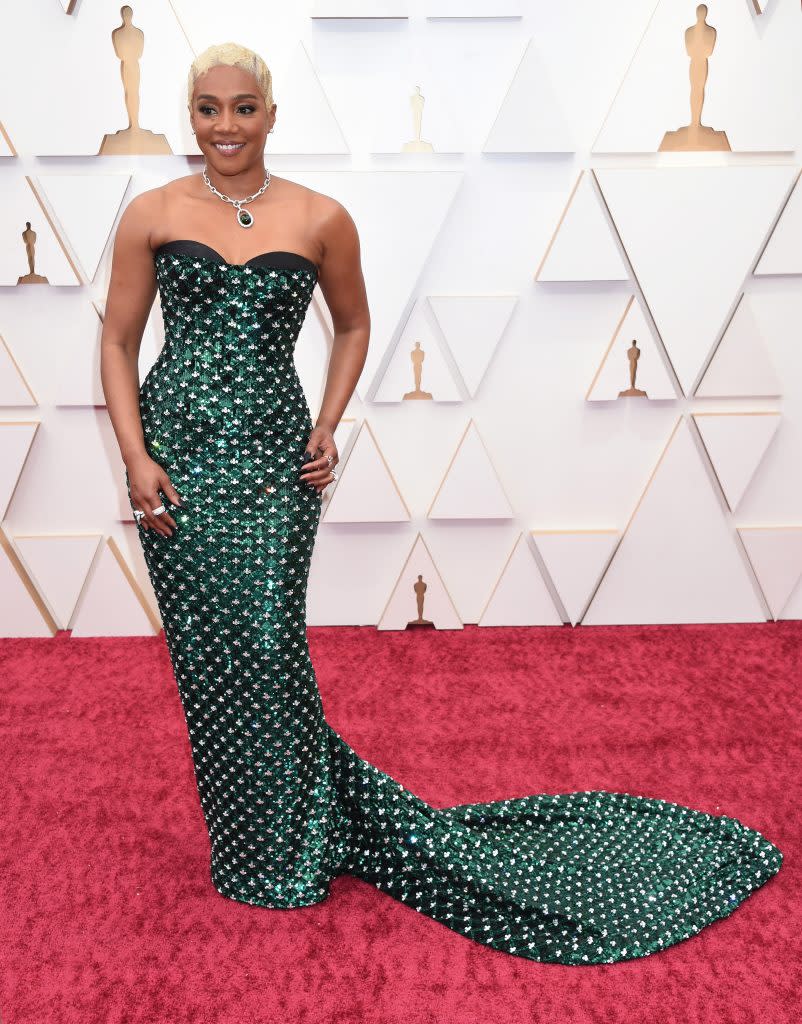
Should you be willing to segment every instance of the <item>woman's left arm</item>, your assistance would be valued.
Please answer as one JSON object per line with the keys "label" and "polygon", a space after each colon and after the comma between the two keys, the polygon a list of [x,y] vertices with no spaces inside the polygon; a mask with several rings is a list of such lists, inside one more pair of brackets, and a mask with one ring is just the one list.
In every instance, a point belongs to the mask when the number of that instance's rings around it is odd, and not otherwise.
{"label": "woman's left arm", "polygon": [[370,315],[361,263],[360,244],[356,225],[347,210],[333,198],[321,195],[322,207],[318,234],[323,252],[319,270],[318,283],[331,314],[334,334],[325,390],[317,420],[306,446],[315,458],[302,469],[301,479],[322,491],[330,481],[330,472],[339,460],[333,434],[352,395],[366,360],[370,331]]}

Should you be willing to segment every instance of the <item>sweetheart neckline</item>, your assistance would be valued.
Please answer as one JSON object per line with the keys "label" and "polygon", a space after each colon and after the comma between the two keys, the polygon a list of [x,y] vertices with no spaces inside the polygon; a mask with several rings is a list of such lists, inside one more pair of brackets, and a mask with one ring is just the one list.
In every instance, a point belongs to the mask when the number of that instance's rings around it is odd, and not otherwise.
{"label": "sweetheart neckline", "polygon": [[176,244],[187,243],[208,251],[214,260],[229,267],[235,267],[241,269],[245,268],[256,261],[265,257],[275,255],[286,255],[293,256],[308,264],[317,275],[320,269],[315,262],[302,254],[289,250],[273,250],[254,255],[243,263],[230,263],[218,251],[208,244],[195,239],[185,239],[171,239],[162,243],[153,250],[154,257],[162,250]]}

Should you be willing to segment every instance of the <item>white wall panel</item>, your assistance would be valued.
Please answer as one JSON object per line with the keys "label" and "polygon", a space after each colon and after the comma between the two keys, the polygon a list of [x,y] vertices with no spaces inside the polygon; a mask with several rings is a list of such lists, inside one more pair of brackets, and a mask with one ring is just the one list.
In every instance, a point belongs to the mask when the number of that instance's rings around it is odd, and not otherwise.
{"label": "white wall panel", "polygon": [[[99,378],[99,344],[116,224],[133,196],[203,167],[184,107],[190,58],[214,41],[238,39],[262,53],[273,71],[278,124],[265,153],[270,170],[341,200],[358,224],[372,323],[369,357],[335,437],[342,457],[339,482],[324,495],[307,596],[309,624],[368,624],[400,629],[416,614],[413,584],[420,571],[428,585],[425,605],[439,629],[492,623],[712,622],[802,617],[802,581],[795,576],[802,514],[802,296],[800,162],[802,135],[802,11],[797,0],[775,0],[762,15],[751,0],[710,0],[708,21],[718,32],[705,94],[702,122],[726,133],[732,152],[658,153],[662,136],[689,121],[688,61],[681,38],[697,7],[668,0],[466,2],[261,4],[253,0],[140,0],[132,21],[143,33],[138,117],[147,140],[172,152],[98,156],[103,137],[126,127],[127,113],[111,33],[120,23],[119,5],[34,1],[16,4],[0,35],[0,486],[0,595],[11,634],[51,636],[70,617],[77,636],[154,631],[158,621]],[[313,417],[319,409],[332,342],[330,315],[318,287],[296,348],[296,364]],[[139,348],[140,381],[152,366],[165,337],[157,299]],[[79,557],[42,554],[94,535],[103,539],[87,575]],[[28,219],[36,232],[36,269],[48,284],[15,285],[29,269],[22,232]],[[403,152],[414,133],[411,95],[423,93],[421,133],[431,152]],[[649,398],[618,397],[629,385],[628,347],[634,337],[641,349],[636,384]],[[743,428],[702,442],[692,423]],[[416,345],[424,350],[419,395],[414,394]],[[770,437],[748,428],[782,420]],[[28,58],[33,38],[40,54],[34,75]]]}

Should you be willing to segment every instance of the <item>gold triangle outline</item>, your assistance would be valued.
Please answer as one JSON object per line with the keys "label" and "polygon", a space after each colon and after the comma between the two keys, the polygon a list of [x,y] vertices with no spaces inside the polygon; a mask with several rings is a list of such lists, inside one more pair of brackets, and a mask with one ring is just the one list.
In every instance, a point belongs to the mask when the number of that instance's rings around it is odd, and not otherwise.
{"label": "gold triangle outline", "polygon": [[320,94],[322,95],[328,107],[332,120],[337,127],[341,139],[345,147],[345,152],[334,154],[337,156],[350,156],[353,152],[334,109],[332,105],[331,100],[322,80],[304,42],[303,38],[299,38],[296,53],[300,50],[304,55],[320,90]]}
{"label": "gold triangle outline", "polygon": [[441,572],[421,531],[419,529],[413,539],[404,562],[399,571],[394,584],[391,588],[383,609],[377,620],[376,629],[387,613],[390,603],[398,588],[403,574],[410,561],[419,538],[430,559],[438,579],[450,603],[461,629],[465,624],[449,591]]}
{"label": "gold triangle outline", "polygon": [[[802,534],[802,524],[796,525],[777,525],[771,524],[764,526],[736,526],[735,528],[743,547],[745,555],[748,560],[754,576],[760,584],[760,579],[757,569],[750,556],[743,538],[743,533],[751,531],[770,532],[777,532],[787,530]],[[802,570],[792,585],[785,602],[775,615],[767,598],[761,584],[760,585],[772,621],[779,621],[793,594],[802,579]]]}
{"label": "gold triangle outline", "polygon": [[[704,382],[720,350],[726,339],[736,315],[742,303],[747,297],[747,293],[742,291],[728,320],[708,360],[703,368],[692,396],[704,402],[713,399],[721,400],[729,397],[738,398],[746,397],[741,395],[725,396],[702,396],[698,394],[699,390]],[[777,377],[776,369],[771,360],[770,354],[766,347],[762,331],[759,330],[757,343],[769,367]],[[775,395],[767,395],[753,396],[765,399],[772,398],[780,399],[783,395],[779,393]]]}
{"label": "gold triangle outline", "polygon": [[[407,515],[407,520],[412,520],[412,515],[389,465],[384,455],[367,417],[364,417],[354,434],[353,442],[349,446],[347,454],[340,477],[337,481],[337,486],[327,503],[325,512],[321,516],[321,522],[325,520],[332,502],[347,471],[351,455],[362,433],[362,429],[366,428],[377,451],[387,474]],[[365,521],[358,520],[357,524],[363,524]],[[336,525],[346,525],[340,521]]]}
{"label": "gold triangle outline", "polygon": [[630,515],[624,528],[620,533],[618,542],[614,545],[609,559],[606,565],[589,597],[581,617],[577,621],[577,625],[581,625],[591,606],[599,589],[607,575],[639,509],[674,439],[684,416],[678,414],[668,437],[637,501]]}
{"label": "gold triangle outline", "polygon": [[59,230],[45,203],[43,194],[40,194],[40,189],[31,176],[26,174],[24,177],[40,208],[70,268],[75,276],[77,284],[82,285],[86,283],[83,280],[76,264],[67,248]]}
{"label": "gold triangle outline", "polygon": [[555,228],[539,265],[534,275],[534,281],[540,281],[540,275],[551,251],[577,191],[585,173],[583,168],[579,173]]}
{"label": "gold triangle outline", "polygon": [[[399,322],[400,326],[395,342],[391,341],[388,345],[383,358],[383,369],[377,371],[374,377],[373,402],[377,401],[375,397],[381,388],[395,358],[413,315],[417,312],[430,332],[432,343],[436,347],[452,381],[460,396],[458,400],[441,400],[433,397],[430,405],[440,402],[447,404],[464,404],[468,390],[457,363],[448,345],[439,322],[429,301],[430,295],[421,295],[410,304],[406,314],[402,313]],[[392,404],[401,405],[404,399],[383,399],[378,404],[387,405]],[[430,316],[425,312],[428,307]]]}
{"label": "gold triangle outline", "polygon": [[683,420],[687,421],[701,461],[702,468],[706,470],[715,494],[719,502],[723,518],[730,520],[729,524],[732,528],[731,536],[759,601],[763,606],[766,617],[771,618],[771,610],[747,554],[745,547],[736,527],[732,522],[729,507],[697,425],[692,414],[687,416],[680,414],[677,419],[642,492],[613,551],[609,561],[597,584],[578,624],[582,623],[625,538],[644,499],[650,488]]}
{"label": "gold triangle outline", "polygon": [[634,62],[642,46],[662,0],[654,0],[654,6],[652,12],[647,21],[642,34],[634,48],[630,60],[613,97],[596,135],[590,147],[590,154],[609,152],[604,150],[597,150],[597,143],[606,126],[608,119],[629,76]]}
{"label": "gold triangle outline", "polygon": [[772,619],[771,608],[749,557],[746,547],[734,521],[734,513],[730,506],[714,464],[706,445],[699,425],[696,420],[695,416],[724,415],[750,415],[750,412],[716,413],[701,413],[692,413],[687,416],[687,421],[701,461],[722,511],[722,515],[727,519],[732,529],[731,535],[759,601],[762,604],[767,621]]}
{"label": "gold triangle outline", "polygon": [[16,359],[10,346],[6,341],[4,337],[0,333],[0,344],[5,350],[15,370],[25,389],[33,401],[33,405],[38,407],[39,403],[31,387],[28,382],[22,369]]}
{"label": "gold triangle outline", "polygon": [[645,293],[616,222],[608,203],[601,184],[596,174],[595,169],[591,169],[600,197],[609,218],[610,223],[621,247],[632,281],[636,287],[637,295],[632,297],[638,298],[640,308],[644,315],[651,323],[652,333],[675,391],[676,397],[687,397],[682,387],[679,377],[661,333],[655,317],[646,297]]}
{"label": "gold triangle outline", "polygon": [[[83,578],[78,589],[70,614],[70,619],[75,612],[88,575],[96,557],[98,548],[103,535],[98,532],[68,533],[45,532],[32,534],[14,532],[14,542],[21,540],[60,539],[59,540],[73,539],[96,538],[96,543]],[[32,570],[30,573],[32,580],[38,579]],[[41,592],[46,593],[44,585]]]}
{"label": "gold triangle outline", "polygon": [[[591,401],[591,394],[603,370],[614,344],[620,333],[632,306],[637,300],[637,296],[632,293],[623,313],[615,327],[613,333],[591,383],[585,395],[585,401]],[[662,399],[646,399],[651,402],[660,401],[676,401],[681,395],[681,389],[672,365],[670,370],[665,364],[666,355],[662,340],[656,337],[652,331],[650,337],[655,346],[659,356],[663,361],[664,368],[675,393],[674,398]],[[638,304],[641,314],[644,309]],[[644,315],[644,319],[649,319]],[[652,318],[652,327],[654,323]]]}
{"label": "gold triangle outline", "polygon": [[22,475],[39,429],[41,422],[40,420],[5,420],[0,423],[0,429],[11,426],[34,426],[28,445],[19,467],[16,478],[9,494],[5,509],[5,515],[7,516]]}
{"label": "gold triangle outline", "polygon": [[193,55],[193,58],[198,55],[196,50],[192,44],[191,40],[179,15],[172,0],[167,0],[168,4],[175,19],[186,41],[190,51]]}
{"label": "gold triangle outline", "polygon": [[10,136],[7,131],[2,121],[0,121],[0,135],[5,141],[10,151],[10,157],[19,157],[19,153],[14,146]]}
{"label": "gold triangle outline", "polygon": [[[782,413],[778,411],[767,410],[763,411],[739,411],[702,412],[692,412],[690,418],[695,427],[711,469],[721,493],[721,497],[729,511],[734,514],[735,510],[730,504],[712,455],[706,444],[703,433],[698,424],[697,420],[701,418],[714,418],[733,417],[742,418],[752,416],[769,416],[776,417],[778,421],[782,421]],[[762,462],[776,435],[776,429],[753,469],[746,488],[748,490],[754,476]]]}
{"label": "gold triangle outline", "polygon": [[[482,627],[482,621],[508,568],[515,551],[523,538],[523,542],[528,549],[529,547],[526,541],[524,531],[519,531],[517,536],[514,540],[512,546],[478,617],[477,625]],[[554,599],[556,588],[552,591],[554,584],[549,573],[549,579],[544,574],[544,567],[539,564],[530,547],[529,555],[548,593],[557,616],[563,620],[562,625],[566,624],[563,618],[564,607],[560,609]]]}
{"label": "gold triangle outline", "polygon": [[[127,178],[126,183],[110,221],[108,230],[102,247],[98,264],[92,274],[76,258],[76,273],[78,266],[85,273],[85,280],[81,280],[81,284],[93,284],[103,261],[104,256],[115,234],[117,221],[121,212],[127,206],[126,197],[130,189],[134,174],[128,173],[110,174],[103,177]],[[38,178],[42,192],[43,200],[47,198],[47,180],[50,175],[41,173]],[[65,238],[68,238],[66,228],[62,225]],[[100,313],[99,308],[93,299],[93,304]],[[88,178],[92,175],[80,175],[80,177]],[[54,217],[57,212],[54,205]],[[66,250],[63,244],[62,249]]]}
{"label": "gold triangle outline", "polygon": [[52,636],[55,636],[59,628],[20,557],[17,553],[2,527],[0,527],[0,546],[7,556],[12,568],[16,573]]}
{"label": "gold triangle outline", "polygon": [[[161,630],[162,624],[150,606],[138,582],[113,536],[107,536],[106,544],[113,554],[125,578],[153,628],[155,636]],[[87,575],[87,581],[95,573],[91,567]]]}
{"label": "gold triangle outline", "polygon": [[490,519],[494,521],[515,518],[515,511],[487,447],[475,421],[473,417],[470,417],[452,455],[426,513],[426,518],[438,521],[453,521],[452,517],[434,517],[430,514],[457,457],[472,424],[483,448],[489,464],[496,478],[501,492],[504,496],[510,509],[510,514],[506,516],[480,517],[464,517],[469,518]]}
{"label": "gold triangle outline", "polygon": [[535,528],[529,531],[543,565],[542,572],[547,573],[561,606],[567,617],[566,622],[574,627],[580,624],[589,607],[590,603],[618,548],[618,544],[613,544],[593,586],[589,589],[589,593],[575,623],[571,623],[571,618],[556,581],[549,569],[544,556],[537,541],[537,536],[548,535],[578,535],[591,534],[602,535],[609,534],[618,535],[619,531],[613,527],[598,528],[569,528],[563,529],[557,528],[551,529]]}
{"label": "gold triangle outline", "polygon": [[[519,304],[520,294],[511,292],[498,293],[446,294],[426,294],[425,303],[431,311],[440,337],[436,339],[442,350],[444,344],[448,358],[445,362],[453,378],[453,369],[457,371],[465,393],[470,398],[474,398],[478,392],[487,373],[496,356],[500,343],[508,331],[509,325]],[[448,336],[437,314],[436,308],[432,302],[431,299],[512,299],[508,315],[492,347],[487,362],[473,392],[467,385],[455,352],[448,340]],[[396,345],[396,350],[403,334],[403,330]],[[449,365],[449,358],[454,368]]]}
{"label": "gold triangle outline", "polygon": [[[343,416],[332,433],[335,437],[338,431],[343,434],[343,427],[350,424],[350,428],[345,432],[346,434],[342,449],[338,449],[339,458],[337,466],[343,466],[343,461],[347,461],[359,430],[354,428],[357,421],[357,416]],[[331,501],[339,483],[339,478],[329,494],[328,486],[322,493],[324,505],[322,507],[320,522],[324,520],[326,511]],[[334,525],[345,525],[340,522]]]}

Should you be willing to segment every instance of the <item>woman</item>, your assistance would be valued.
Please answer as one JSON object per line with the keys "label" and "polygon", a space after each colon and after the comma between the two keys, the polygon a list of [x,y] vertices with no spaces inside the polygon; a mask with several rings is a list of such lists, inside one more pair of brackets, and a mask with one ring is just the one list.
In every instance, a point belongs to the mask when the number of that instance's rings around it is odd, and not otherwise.
{"label": "woman", "polygon": [[[207,168],[140,195],[127,206],[117,231],[102,342],[102,377],[109,410],[126,468],[126,481],[187,722],[199,794],[211,843],[211,881],[220,893],[240,902],[274,908],[297,908],[324,900],[332,877],[350,872],[471,939],[532,960],[570,964],[609,963],[648,955],[689,936],[730,912],[780,869],[782,855],[769,841],[733,818],[717,817],[660,800],[602,791],[533,796],[435,809],[357,755],[325,720],[306,641],[305,592],[323,488],[334,478],[339,455],[332,436],[363,367],[370,325],[355,224],[337,201],[265,172],[263,147],[276,119],[269,70],[253,51],[230,44],[209,48],[194,61],[189,74],[189,116]],[[314,427],[294,366],[293,348],[317,282],[332,313],[335,336],[324,401]],[[164,316],[166,345],[138,388],[137,356],[143,328],[158,286]]]}

